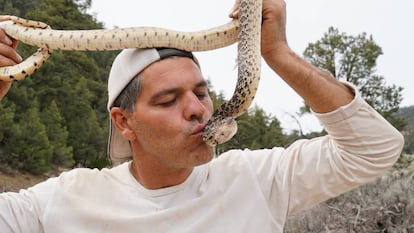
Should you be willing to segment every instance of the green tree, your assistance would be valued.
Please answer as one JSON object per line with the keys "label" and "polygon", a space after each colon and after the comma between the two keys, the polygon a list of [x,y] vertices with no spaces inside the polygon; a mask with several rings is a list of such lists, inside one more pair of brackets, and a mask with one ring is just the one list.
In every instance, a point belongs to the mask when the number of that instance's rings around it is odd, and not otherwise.
{"label": "green tree", "polygon": [[2,15],[6,15],[6,14],[18,16],[20,15],[20,11],[13,6],[13,2],[9,0],[10,1],[4,0],[0,0],[1,12]]}
{"label": "green tree", "polygon": [[403,132],[405,139],[404,153],[413,155],[414,153],[414,105],[412,106],[400,108],[397,114],[396,113],[396,117],[400,117],[405,119],[407,123],[407,126],[405,127]]}
{"label": "green tree", "polygon": [[[366,32],[355,36],[350,36],[344,33],[340,33],[338,29],[330,27],[321,39],[314,43],[310,43],[303,53],[304,56],[309,62],[333,75],[336,79],[347,81],[354,84],[360,91],[363,98],[375,109],[396,127],[402,129],[405,125],[404,119],[396,118],[394,114],[398,111],[401,102],[403,98],[401,93],[404,87],[399,87],[395,85],[387,85],[383,76],[375,74],[378,57],[383,54],[382,49],[375,42],[371,36],[367,36]],[[310,110],[305,106],[302,110],[303,113]]]}
{"label": "green tree", "polygon": [[7,97],[0,102],[0,165],[0,171],[6,172],[10,172],[14,170],[15,165],[17,165],[18,159],[12,157],[8,151],[8,143],[14,143],[11,141],[6,141],[12,134],[16,132],[16,128],[14,123],[15,107],[14,103],[7,101]]}
{"label": "green tree", "polygon": [[34,173],[39,174],[46,172],[50,169],[50,161],[53,149],[49,142],[47,135],[45,126],[40,121],[38,107],[34,106],[27,110],[26,117],[20,119],[15,129],[15,134],[8,138],[8,143],[6,146],[7,150],[7,154],[17,156],[20,165],[17,168]]}
{"label": "green tree", "polygon": [[65,126],[64,118],[61,115],[55,101],[53,99],[49,106],[41,112],[41,121],[46,127],[46,132],[53,151],[51,161],[52,164],[66,167],[73,166],[74,163],[72,151],[72,147],[67,146],[68,132]]}
{"label": "green tree", "polygon": [[405,153],[413,155],[414,153],[414,131],[410,131],[410,133],[406,135],[405,136],[405,140],[404,151]]}
{"label": "green tree", "polygon": [[86,29],[96,29],[104,27],[101,23],[97,23],[93,16],[85,12],[90,6],[90,1],[68,0],[42,0],[39,4],[34,11],[28,12],[25,14],[25,18],[38,20],[46,23],[53,28],[58,29],[64,29],[68,30],[71,29],[75,30]]}
{"label": "green tree", "polygon": [[[8,104],[6,100],[3,100],[0,104],[0,146],[4,138],[7,133],[8,129],[10,129],[14,122],[13,122],[15,111],[15,106],[14,104],[9,102],[11,105],[12,106],[8,106]],[[1,157],[1,152],[0,155]]]}
{"label": "green tree", "polygon": [[30,0],[32,1],[25,0],[0,0],[0,11],[2,15],[8,15],[23,16],[28,12],[32,11],[37,7],[35,6],[39,5],[42,0]]}
{"label": "green tree", "polygon": [[15,121],[18,121],[21,117],[25,117],[24,114],[25,113],[27,109],[31,108],[33,106],[37,106],[38,103],[36,97],[36,92],[33,88],[32,86],[33,80],[26,80],[29,81],[24,83],[22,82],[14,82],[9,92],[7,93],[6,100],[12,102],[15,106]]}
{"label": "green tree", "polygon": [[[70,113],[71,120],[68,124],[68,129],[69,133],[68,144],[73,147],[73,157],[77,165],[87,166],[91,161],[106,157],[105,153],[106,149],[106,140],[107,134],[105,134],[99,124],[98,119],[94,110],[91,106],[88,100],[92,98],[92,94],[88,89],[86,78],[80,78],[78,82],[74,87],[71,94],[74,98],[72,99],[73,103],[68,110],[68,114]],[[105,138],[105,140],[101,139]]]}

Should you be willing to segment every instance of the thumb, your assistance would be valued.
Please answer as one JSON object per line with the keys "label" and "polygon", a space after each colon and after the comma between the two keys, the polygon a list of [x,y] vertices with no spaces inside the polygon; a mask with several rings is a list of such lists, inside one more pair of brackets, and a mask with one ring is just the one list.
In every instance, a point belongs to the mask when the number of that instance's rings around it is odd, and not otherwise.
{"label": "thumb", "polygon": [[238,14],[240,6],[240,0],[236,0],[235,3],[231,9],[229,13],[229,17],[234,19],[238,17]]}

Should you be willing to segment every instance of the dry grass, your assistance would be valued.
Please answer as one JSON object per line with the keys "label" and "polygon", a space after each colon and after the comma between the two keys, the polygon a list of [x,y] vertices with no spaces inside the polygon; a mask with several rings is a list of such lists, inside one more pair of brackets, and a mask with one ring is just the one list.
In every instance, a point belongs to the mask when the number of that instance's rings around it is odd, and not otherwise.
{"label": "dry grass", "polygon": [[376,180],[376,181],[366,185],[321,204],[290,218],[285,227],[285,233],[307,232],[312,233],[327,233],[331,232],[340,233],[362,232],[367,233],[381,232],[386,233],[414,233],[414,170],[397,170]]}
{"label": "dry grass", "polygon": [[34,185],[46,179],[47,179],[47,177],[42,175],[43,176],[36,176],[29,174],[24,173],[12,174],[7,174],[0,172],[0,193],[2,192],[6,192],[11,191],[16,192],[23,188],[26,188]]}

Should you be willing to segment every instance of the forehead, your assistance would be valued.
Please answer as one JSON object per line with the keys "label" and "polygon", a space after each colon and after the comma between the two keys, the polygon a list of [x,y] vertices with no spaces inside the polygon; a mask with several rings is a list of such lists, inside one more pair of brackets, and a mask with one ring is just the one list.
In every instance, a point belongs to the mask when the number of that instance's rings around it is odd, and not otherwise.
{"label": "forehead", "polygon": [[158,61],[152,64],[145,69],[141,72],[140,77],[142,80],[142,85],[143,89],[156,89],[168,87],[173,86],[184,86],[185,84],[198,83],[204,79],[198,66],[192,59],[184,57],[171,57],[166,59]]}

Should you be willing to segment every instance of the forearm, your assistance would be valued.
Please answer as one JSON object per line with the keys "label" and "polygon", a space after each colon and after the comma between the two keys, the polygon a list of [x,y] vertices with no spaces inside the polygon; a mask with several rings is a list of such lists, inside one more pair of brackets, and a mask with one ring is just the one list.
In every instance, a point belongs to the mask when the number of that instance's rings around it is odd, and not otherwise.
{"label": "forearm", "polygon": [[314,112],[323,113],[330,112],[351,102],[354,97],[354,93],[350,89],[327,73],[317,68],[304,60],[297,55],[286,45],[279,48],[266,57],[266,61],[269,66],[273,70],[289,85],[300,95],[311,108]]}

